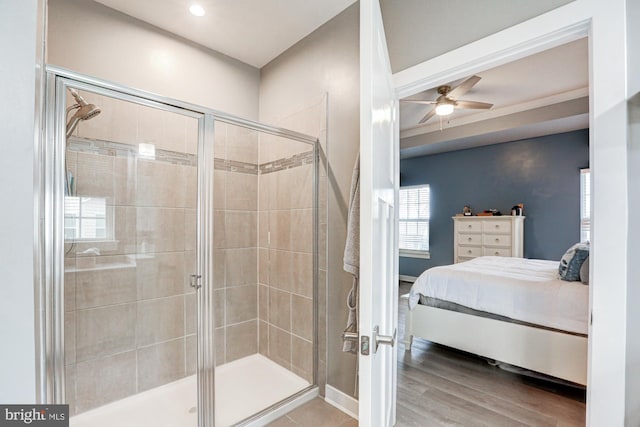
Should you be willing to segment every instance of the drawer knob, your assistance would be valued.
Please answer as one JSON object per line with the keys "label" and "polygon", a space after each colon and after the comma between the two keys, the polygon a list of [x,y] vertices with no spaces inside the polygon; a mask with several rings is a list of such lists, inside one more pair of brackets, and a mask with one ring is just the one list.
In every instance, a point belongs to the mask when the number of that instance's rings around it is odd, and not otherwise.
{"label": "drawer knob", "polygon": [[468,253],[471,254],[472,252],[472,250],[468,250]]}
{"label": "drawer knob", "polygon": [[500,255],[500,254],[497,250],[495,253],[496,256]]}
{"label": "drawer knob", "polygon": [[497,229],[500,227],[499,224],[496,224],[495,227]]}
{"label": "drawer knob", "polygon": [[499,242],[500,240],[501,239],[497,238],[496,237],[495,242]]}
{"label": "drawer knob", "polygon": [[472,238],[470,237],[468,237],[468,241],[472,241]]}
{"label": "drawer knob", "polygon": [[472,225],[470,224],[468,224],[468,228],[472,228]]}

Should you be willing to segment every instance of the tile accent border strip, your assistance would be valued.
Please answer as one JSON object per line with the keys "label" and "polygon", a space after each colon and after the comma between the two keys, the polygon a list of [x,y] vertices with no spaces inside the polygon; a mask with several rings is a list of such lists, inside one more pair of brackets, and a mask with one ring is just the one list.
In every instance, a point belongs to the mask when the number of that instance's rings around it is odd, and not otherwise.
{"label": "tile accent border strip", "polygon": [[260,170],[260,174],[266,174],[271,173],[304,165],[313,163],[313,151],[307,151],[307,152],[296,154],[289,157],[265,163],[259,165]]}
{"label": "tile accent border strip", "polygon": [[152,160],[179,165],[190,166],[197,166],[197,158],[195,154],[183,153],[168,150],[158,149],[155,150],[155,157],[152,157],[140,154],[136,145],[124,143],[75,137],[70,137],[67,144],[67,150],[74,152],[88,153],[115,157],[138,158],[145,160]]}
{"label": "tile accent border strip", "polygon": [[[197,167],[197,156],[193,154],[160,149],[155,149],[155,157],[140,155],[136,146],[131,144],[83,138],[72,136],[67,143],[67,151],[78,152],[117,157],[136,158],[187,166]],[[226,159],[214,158],[214,169],[218,170],[256,175],[271,173],[313,163],[313,150],[261,164],[257,164]]]}
{"label": "tile accent border strip", "polygon": [[226,159],[214,158],[214,170],[221,170],[231,172],[235,172],[256,175],[258,175],[259,171],[258,165],[250,163],[231,160]]}

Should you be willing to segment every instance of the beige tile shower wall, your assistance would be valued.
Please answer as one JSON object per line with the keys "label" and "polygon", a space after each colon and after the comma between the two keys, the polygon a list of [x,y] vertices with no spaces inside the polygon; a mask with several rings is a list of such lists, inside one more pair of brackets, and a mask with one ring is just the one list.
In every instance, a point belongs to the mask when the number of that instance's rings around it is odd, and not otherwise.
{"label": "beige tile shower wall", "polygon": [[[214,267],[216,331],[216,364],[218,365],[257,353],[258,349],[258,288],[258,259],[257,234],[258,212],[258,177],[257,173],[258,147],[258,139],[257,132],[221,122],[215,122],[214,156],[217,165],[214,174]],[[251,172],[244,171],[240,165],[254,166]]]}
{"label": "beige tile shower wall", "polygon": [[[345,243],[347,210],[352,171],[359,145],[359,12],[358,4],[354,4],[296,44],[261,69],[260,98],[260,120],[267,123],[281,123],[282,119],[315,103],[324,95],[328,94],[328,107],[326,111],[326,143],[322,145],[321,160],[326,165],[329,179],[325,181],[328,209],[319,213],[328,212],[326,242],[327,252],[320,251],[320,256],[328,255],[323,259],[326,270],[320,269],[320,276],[326,275],[327,289],[319,294],[319,304],[326,303],[327,311],[326,323],[320,319],[320,334],[322,339],[322,328],[326,326],[326,350],[319,341],[319,359],[326,358],[326,363],[319,363],[319,378],[326,371],[327,383],[347,394],[354,395],[357,356],[342,352],[342,332],[347,322],[346,298],[352,283],[352,277],[343,271],[342,258]],[[319,318],[325,314],[320,310]]]}
{"label": "beige tile shower wall", "polygon": [[261,302],[260,317],[260,341],[264,346],[260,348],[261,353],[309,381],[313,381],[313,225],[312,185],[313,166],[308,164],[267,174],[260,175],[261,190],[273,195],[266,206],[260,212],[260,225],[261,237],[260,260],[261,270],[266,268],[266,275],[262,270],[259,301]]}
{"label": "beige tile shower wall", "polygon": [[130,153],[127,157],[108,150],[100,152],[67,151],[67,165],[76,180],[76,195],[106,200],[108,237],[104,239],[65,244],[65,337],[67,380],[67,400],[73,415],[195,373],[195,295],[188,283],[188,276],[195,271],[196,167],[164,161],[140,158],[136,153],[138,141],[153,144],[157,149],[180,153],[197,144],[197,120],[138,106],[89,93],[82,93],[86,100],[100,105],[103,114],[81,124],[76,133],[81,138],[127,144]]}
{"label": "beige tile shower wall", "polygon": [[[314,326],[313,253],[313,164],[304,164],[273,172],[262,172],[260,176],[259,199],[260,205],[259,218],[259,352],[312,383],[313,377]],[[326,117],[326,98],[284,119],[279,125],[312,135],[317,135],[325,131],[323,116]],[[260,135],[260,161],[261,165],[312,150],[312,146],[268,135]],[[326,358],[320,355],[317,383],[324,389]],[[326,291],[326,275],[319,271],[318,296]],[[326,236],[326,215],[320,214],[320,222],[324,218],[324,232],[320,224],[320,235]],[[318,345],[320,352],[325,347],[324,337],[320,335]],[[326,196],[319,194],[319,206],[326,206]],[[319,238],[319,250],[323,253],[325,239]],[[324,319],[324,307],[320,306],[319,323]],[[319,178],[326,181],[326,173],[321,172]],[[320,297],[320,303],[324,304],[327,298]]]}

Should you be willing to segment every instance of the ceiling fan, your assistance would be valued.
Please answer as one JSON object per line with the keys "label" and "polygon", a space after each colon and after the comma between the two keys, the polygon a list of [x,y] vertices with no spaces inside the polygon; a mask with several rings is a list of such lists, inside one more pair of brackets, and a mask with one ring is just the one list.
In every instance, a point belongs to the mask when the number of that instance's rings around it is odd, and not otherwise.
{"label": "ceiling fan", "polygon": [[435,105],[418,123],[423,124],[435,115],[444,116],[449,115],[453,112],[455,108],[472,109],[490,109],[494,104],[474,101],[466,101],[457,99],[466,93],[476,84],[481,80],[481,77],[475,75],[468,78],[454,88],[448,85],[439,86],[437,90],[440,95],[435,101],[406,99],[400,101],[414,103]]}

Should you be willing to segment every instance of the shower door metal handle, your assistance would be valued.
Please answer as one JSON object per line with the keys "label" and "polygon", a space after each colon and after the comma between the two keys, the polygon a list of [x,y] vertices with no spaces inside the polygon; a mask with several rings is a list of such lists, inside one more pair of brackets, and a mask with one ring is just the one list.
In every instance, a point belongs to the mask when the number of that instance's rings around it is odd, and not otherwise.
{"label": "shower door metal handle", "polygon": [[202,276],[197,274],[191,274],[190,277],[190,286],[197,290],[197,289],[201,288],[202,284],[201,286],[200,280]]}

